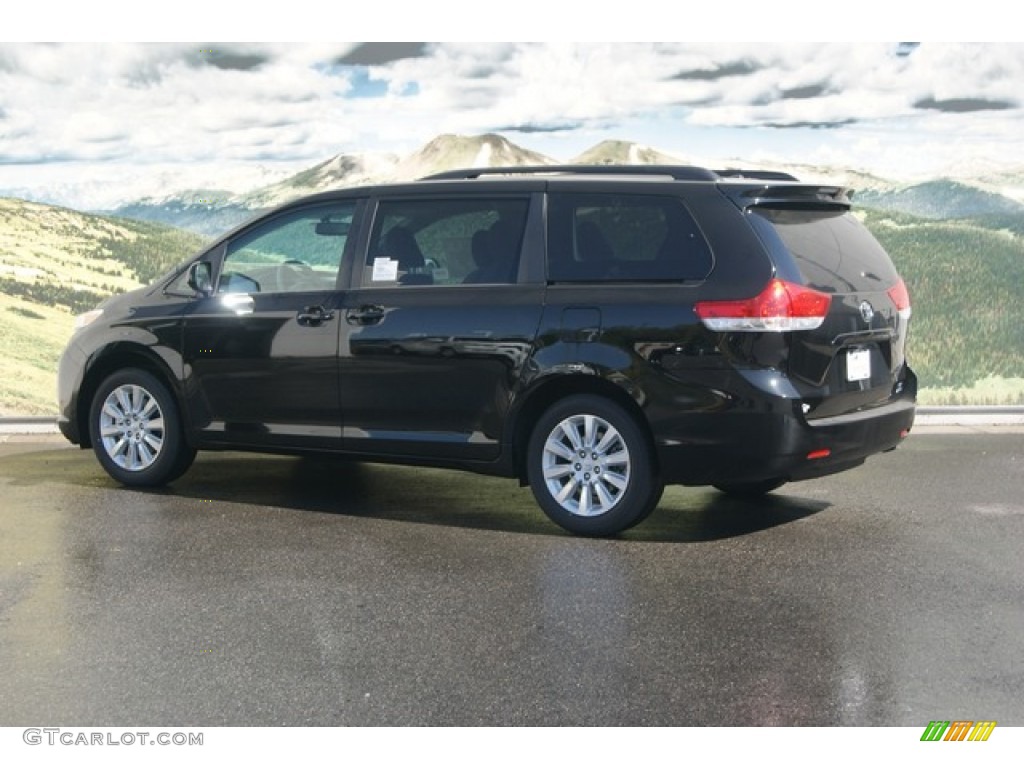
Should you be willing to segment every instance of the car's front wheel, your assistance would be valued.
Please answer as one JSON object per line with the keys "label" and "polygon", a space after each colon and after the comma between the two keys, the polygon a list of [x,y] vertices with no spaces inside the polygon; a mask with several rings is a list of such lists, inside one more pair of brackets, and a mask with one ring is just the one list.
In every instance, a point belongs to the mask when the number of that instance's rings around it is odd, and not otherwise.
{"label": "car's front wheel", "polygon": [[579,395],[567,398],[552,405],[537,422],[528,445],[528,474],[531,488],[538,503],[552,521],[571,532],[587,535],[612,535],[641,522],[656,506],[665,487],[654,466],[648,442],[635,419],[614,402],[597,396]]}
{"label": "car's front wheel", "polygon": [[192,463],[196,452],[185,443],[176,403],[166,386],[150,373],[139,369],[125,369],[106,378],[96,390],[90,409],[89,426],[92,445],[100,463],[111,477],[126,485],[143,486],[162,485],[179,477]]}

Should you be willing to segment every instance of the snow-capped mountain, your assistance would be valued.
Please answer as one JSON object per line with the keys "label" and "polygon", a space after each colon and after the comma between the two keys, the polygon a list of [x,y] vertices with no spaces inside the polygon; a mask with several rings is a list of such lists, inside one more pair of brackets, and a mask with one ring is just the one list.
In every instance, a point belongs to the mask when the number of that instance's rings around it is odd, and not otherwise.
{"label": "snow-capped mountain", "polygon": [[134,219],[157,222],[209,236],[217,235],[233,228],[254,214],[257,210],[238,203],[235,195],[223,190],[197,190],[186,190],[159,198],[144,198],[103,213]]}
{"label": "snow-capped mountain", "polygon": [[275,183],[296,171],[294,167],[256,163],[248,165],[197,165],[110,163],[54,163],[32,168],[29,176],[23,168],[2,165],[4,172],[0,180],[0,195],[91,212],[109,211],[145,200],[152,205],[203,199],[211,192],[228,196],[238,195]]}
{"label": "snow-capped mountain", "polygon": [[1005,170],[993,171],[974,177],[970,183],[989,192],[998,194],[1024,204],[1024,169],[1016,169],[1014,170]]}
{"label": "snow-capped mountain", "polygon": [[588,165],[684,165],[695,164],[691,160],[650,147],[635,143],[619,140],[606,140],[578,155],[570,161],[571,164]]}
{"label": "snow-capped mountain", "polygon": [[237,197],[235,201],[238,205],[251,209],[260,209],[274,206],[298,197],[326,190],[372,183],[390,175],[400,160],[396,155],[364,153],[360,154],[341,154],[278,182]]}
{"label": "snow-capped mountain", "polygon": [[445,134],[435,138],[397,164],[390,175],[388,180],[414,180],[434,173],[461,168],[537,165],[550,165],[558,162],[551,158],[516,145],[500,135],[490,134],[475,136],[464,136]]}

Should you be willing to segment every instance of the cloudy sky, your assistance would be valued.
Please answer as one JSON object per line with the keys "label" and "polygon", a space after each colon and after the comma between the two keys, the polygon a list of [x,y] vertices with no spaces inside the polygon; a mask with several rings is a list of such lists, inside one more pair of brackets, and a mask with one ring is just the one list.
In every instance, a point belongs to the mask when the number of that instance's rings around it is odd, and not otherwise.
{"label": "cloudy sky", "polygon": [[929,175],[979,175],[1002,169],[1024,170],[1024,44],[898,43],[350,43],[271,44],[206,42],[177,44],[7,44],[0,46],[0,192],[18,192],[96,208],[151,186],[245,186],[276,174],[302,169],[341,152],[411,152],[438,134],[498,132],[519,144],[564,161],[606,138],[638,141],[694,160],[738,158],[761,162],[826,164],[907,179]]}

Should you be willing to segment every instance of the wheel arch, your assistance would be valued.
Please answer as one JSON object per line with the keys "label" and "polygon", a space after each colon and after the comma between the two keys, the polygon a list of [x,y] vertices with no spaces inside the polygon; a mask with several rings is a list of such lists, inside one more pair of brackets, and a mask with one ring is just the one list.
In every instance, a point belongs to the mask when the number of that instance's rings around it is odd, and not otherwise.
{"label": "wheel arch", "polygon": [[[75,413],[75,418],[81,441],[80,448],[92,448],[89,424],[89,417],[92,401],[99,386],[107,377],[118,371],[128,368],[137,368],[156,376],[176,400],[179,412],[183,412],[182,403],[177,380],[165,361],[148,347],[132,343],[120,343],[110,345],[95,353],[88,366],[79,390]],[[187,430],[183,430],[186,442],[188,442]]]}
{"label": "wheel arch", "polygon": [[512,416],[511,451],[514,462],[514,472],[521,485],[528,484],[527,451],[533,427],[544,412],[555,403],[567,397],[578,395],[592,395],[606,398],[626,410],[634,419],[647,440],[655,470],[659,471],[657,464],[657,454],[650,425],[640,405],[620,386],[599,375],[577,374],[553,376],[536,385],[525,396]]}

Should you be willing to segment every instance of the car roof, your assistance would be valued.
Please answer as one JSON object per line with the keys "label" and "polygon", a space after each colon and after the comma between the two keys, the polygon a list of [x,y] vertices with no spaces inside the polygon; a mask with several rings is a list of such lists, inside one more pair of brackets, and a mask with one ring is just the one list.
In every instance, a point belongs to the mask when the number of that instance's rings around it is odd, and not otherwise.
{"label": "car roof", "polygon": [[510,166],[456,169],[433,174],[416,180],[334,189],[295,199],[263,214],[268,214],[297,205],[351,198],[416,196],[441,190],[452,194],[510,193],[541,192],[564,185],[622,185],[619,190],[633,185],[715,185],[742,207],[775,201],[792,202],[815,200],[849,206],[848,190],[842,187],[803,183],[788,173],[756,169],[728,169],[712,170],[695,166],[677,165],[544,165],[540,166]]}

